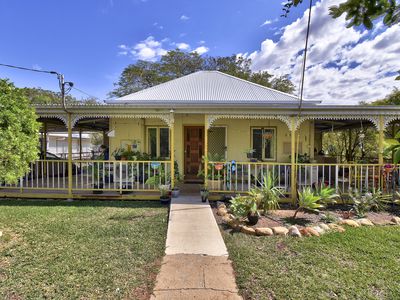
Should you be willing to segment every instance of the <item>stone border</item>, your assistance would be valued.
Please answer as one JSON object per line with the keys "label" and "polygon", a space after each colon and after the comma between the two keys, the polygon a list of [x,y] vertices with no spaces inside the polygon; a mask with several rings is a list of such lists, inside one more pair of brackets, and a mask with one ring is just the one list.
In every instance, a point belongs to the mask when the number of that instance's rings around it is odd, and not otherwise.
{"label": "stone border", "polygon": [[[378,226],[383,224],[375,224],[370,220],[366,218],[356,219],[358,220],[348,219],[344,219],[334,223],[320,223],[316,225],[302,228],[299,229],[295,224],[288,227],[284,226],[270,227],[258,228],[254,228],[247,226],[233,215],[228,212],[225,204],[218,204],[217,215],[221,216],[224,222],[233,229],[249,235],[266,236],[286,236],[299,237],[320,236],[329,232],[345,232],[345,226],[348,226],[356,228],[363,226]],[[400,217],[394,216],[387,225],[400,225]]]}

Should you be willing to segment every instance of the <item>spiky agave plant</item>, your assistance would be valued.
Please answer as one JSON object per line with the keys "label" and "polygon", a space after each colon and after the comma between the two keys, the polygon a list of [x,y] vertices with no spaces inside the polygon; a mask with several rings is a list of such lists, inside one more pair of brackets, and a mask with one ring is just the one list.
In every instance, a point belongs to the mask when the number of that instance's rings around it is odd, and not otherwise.
{"label": "spiky agave plant", "polygon": [[257,202],[258,206],[263,209],[264,216],[267,211],[279,209],[279,202],[280,198],[283,194],[282,189],[276,186],[277,179],[272,176],[272,173],[267,176],[263,175],[263,180],[259,182],[260,186],[255,187],[250,190],[250,196],[255,197]]}
{"label": "spiky agave plant", "polygon": [[324,205],[320,203],[321,199],[320,195],[315,194],[310,187],[306,187],[299,192],[298,197],[298,207],[295,212],[293,216],[295,219],[299,211],[307,211],[315,213],[319,213],[320,209],[324,208]]}

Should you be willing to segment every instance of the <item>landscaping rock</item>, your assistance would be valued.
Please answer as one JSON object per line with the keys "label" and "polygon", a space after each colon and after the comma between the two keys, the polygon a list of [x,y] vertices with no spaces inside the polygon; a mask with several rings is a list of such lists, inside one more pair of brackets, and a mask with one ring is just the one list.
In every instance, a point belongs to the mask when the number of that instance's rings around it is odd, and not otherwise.
{"label": "landscaping rock", "polygon": [[357,220],[358,223],[363,226],[374,226],[374,224],[368,219],[365,218]]}
{"label": "landscaping rock", "polygon": [[343,225],[347,225],[353,227],[360,227],[361,225],[355,221],[353,220],[347,219],[345,219],[341,221],[337,224]]}
{"label": "landscaping rock", "polygon": [[320,223],[322,224],[317,225],[325,231],[329,231],[330,229],[330,228],[327,224],[323,223]]}
{"label": "landscaping rock", "polygon": [[226,209],[226,207],[225,203],[218,201],[217,202],[217,208],[220,209],[218,208],[222,207]]}
{"label": "landscaping rock", "polygon": [[273,232],[271,228],[265,227],[267,228],[255,228],[255,231],[258,236],[272,236],[273,234]]}
{"label": "landscaping rock", "polygon": [[4,232],[0,231],[0,237],[4,234],[2,233]]}
{"label": "landscaping rock", "polygon": [[393,218],[392,216],[391,222],[395,223],[396,225],[400,225],[400,217],[398,217],[394,216]]}
{"label": "landscaping rock", "polygon": [[345,228],[339,225],[333,223],[328,225],[332,230],[342,233],[343,232],[345,232]]}
{"label": "landscaping rock", "polygon": [[382,220],[374,220],[372,221],[374,225],[380,226],[393,225],[395,224],[390,220],[384,219]]}
{"label": "landscaping rock", "polygon": [[288,230],[288,234],[291,236],[296,237],[300,237],[302,236],[298,228],[294,225],[293,225],[289,227]]}
{"label": "landscaping rock", "polygon": [[227,223],[230,227],[234,229],[238,229],[241,225],[240,221],[238,219],[232,218],[234,219],[229,219],[227,222]]}
{"label": "landscaping rock", "polygon": [[224,216],[228,214],[228,212],[226,208],[227,207],[220,206],[222,207],[219,207],[217,211],[217,215],[222,216]]}
{"label": "landscaping rock", "polygon": [[242,226],[240,230],[242,231],[240,232],[251,235],[256,235],[256,233],[255,229],[247,226]]}
{"label": "landscaping rock", "polygon": [[274,235],[285,236],[288,234],[288,230],[287,228],[282,226],[277,226],[279,227],[273,227],[272,229],[274,233]]}
{"label": "landscaping rock", "polygon": [[319,226],[313,226],[312,229],[313,229],[319,233],[319,235],[321,235],[325,233],[325,230]]}
{"label": "landscaping rock", "polygon": [[311,234],[306,228],[302,228],[298,231],[300,232],[302,236],[310,237],[311,235]]}
{"label": "landscaping rock", "polygon": [[320,233],[318,231],[311,227],[307,227],[303,229],[306,231],[304,232],[306,232],[311,236],[315,236],[319,237],[320,235]]}
{"label": "landscaping rock", "polygon": [[230,214],[227,214],[223,216],[222,219],[225,223],[228,223],[233,219]]}

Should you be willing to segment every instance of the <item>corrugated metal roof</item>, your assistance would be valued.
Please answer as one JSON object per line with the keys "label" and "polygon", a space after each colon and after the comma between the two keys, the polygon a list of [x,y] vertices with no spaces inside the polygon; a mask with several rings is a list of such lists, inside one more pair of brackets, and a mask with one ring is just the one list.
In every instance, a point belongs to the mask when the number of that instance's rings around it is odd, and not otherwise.
{"label": "corrugated metal roof", "polygon": [[199,103],[250,103],[255,104],[285,102],[298,102],[298,97],[256,84],[224,73],[217,71],[199,71],[186,76],[181,77],[131,94],[117,99],[114,101],[108,101],[108,103],[127,103],[138,104],[142,102],[157,101],[163,101],[192,104]]}

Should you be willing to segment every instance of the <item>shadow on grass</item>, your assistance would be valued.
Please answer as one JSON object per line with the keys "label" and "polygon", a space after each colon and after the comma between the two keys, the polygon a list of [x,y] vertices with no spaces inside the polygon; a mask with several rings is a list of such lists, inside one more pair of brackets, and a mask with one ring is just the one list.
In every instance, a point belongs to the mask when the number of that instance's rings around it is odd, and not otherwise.
{"label": "shadow on grass", "polygon": [[69,207],[118,207],[125,208],[123,207],[132,208],[156,208],[163,207],[168,208],[168,206],[162,204],[155,200],[94,200],[80,200],[68,201],[64,200],[40,199],[0,199],[0,206],[21,206],[52,207],[56,206]]}

